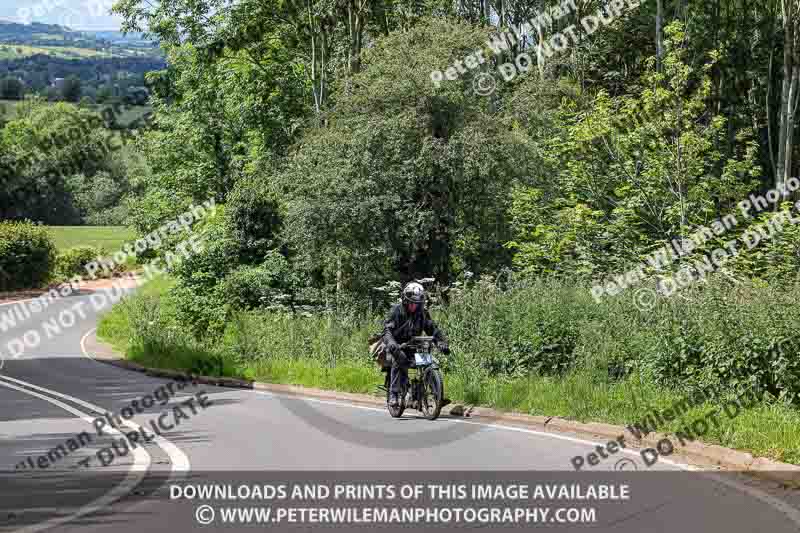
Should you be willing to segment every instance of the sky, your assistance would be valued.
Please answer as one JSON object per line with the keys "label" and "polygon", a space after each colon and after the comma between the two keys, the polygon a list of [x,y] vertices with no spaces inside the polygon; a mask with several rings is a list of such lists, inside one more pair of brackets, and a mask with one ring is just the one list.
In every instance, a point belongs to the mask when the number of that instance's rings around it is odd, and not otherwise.
{"label": "sky", "polygon": [[39,22],[43,23],[64,25],[77,30],[119,30],[120,20],[117,16],[107,14],[115,0],[0,0],[0,20],[6,20],[21,23]]}

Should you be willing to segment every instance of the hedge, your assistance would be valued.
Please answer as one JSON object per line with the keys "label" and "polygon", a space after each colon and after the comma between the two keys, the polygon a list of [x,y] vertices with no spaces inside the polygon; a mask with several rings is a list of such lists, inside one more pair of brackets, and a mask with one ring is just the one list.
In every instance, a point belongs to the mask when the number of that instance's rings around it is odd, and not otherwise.
{"label": "hedge", "polygon": [[48,282],[54,269],[56,260],[56,249],[45,227],[35,225],[30,222],[13,222],[5,221],[0,223],[0,290],[5,291],[40,287]]}
{"label": "hedge", "polygon": [[102,255],[102,250],[96,247],[88,245],[81,245],[59,252],[57,256],[56,267],[55,271],[57,276],[62,279],[67,279],[76,276],[82,276],[86,275],[86,271],[85,266]]}

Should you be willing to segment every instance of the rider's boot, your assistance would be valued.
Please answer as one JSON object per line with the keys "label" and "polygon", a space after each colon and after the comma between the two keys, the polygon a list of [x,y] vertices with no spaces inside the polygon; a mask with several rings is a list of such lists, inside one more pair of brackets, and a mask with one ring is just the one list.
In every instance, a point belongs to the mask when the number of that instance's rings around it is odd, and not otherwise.
{"label": "rider's boot", "polygon": [[390,406],[395,407],[399,406],[399,398],[397,393],[393,392],[391,394],[390,392],[389,402]]}

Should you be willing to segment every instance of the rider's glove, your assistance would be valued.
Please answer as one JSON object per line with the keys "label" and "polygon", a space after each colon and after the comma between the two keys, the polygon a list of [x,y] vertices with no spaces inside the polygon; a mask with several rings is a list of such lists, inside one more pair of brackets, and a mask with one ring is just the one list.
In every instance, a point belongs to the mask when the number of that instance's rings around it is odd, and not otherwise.
{"label": "rider's glove", "polygon": [[444,354],[446,355],[450,353],[449,346],[449,344],[445,341],[439,341],[437,345],[438,349]]}

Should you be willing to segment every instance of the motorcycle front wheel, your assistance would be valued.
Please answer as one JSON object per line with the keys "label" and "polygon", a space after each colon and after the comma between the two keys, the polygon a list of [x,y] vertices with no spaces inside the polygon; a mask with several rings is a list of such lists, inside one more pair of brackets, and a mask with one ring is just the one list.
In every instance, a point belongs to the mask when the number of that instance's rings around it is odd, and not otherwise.
{"label": "motorcycle front wheel", "polygon": [[434,368],[427,371],[423,379],[422,396],[420,400],[420,409],[427,420],[435,420],[440,414],[443,404],[444,393],[443,390],[443,380],[440,371]]}
{"label": "motorcycle front wheel", "polygon": [[390,372],[387,371],[386,374],[385,384],[386,392],[386,403],[389,413],[393,418],[397,418],[401,417],[405,409],[405,390],[400,395],[400,401],[398,405],[394,406],[390,405],[390,385],[389,380]]}

